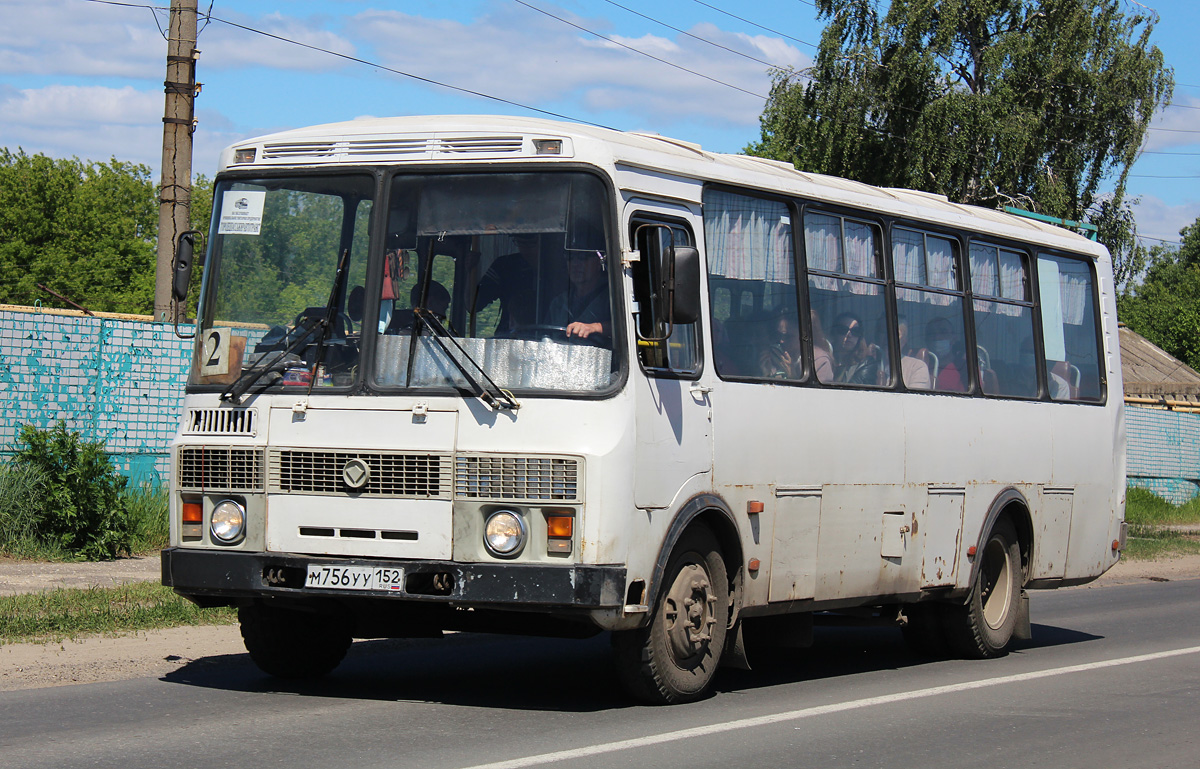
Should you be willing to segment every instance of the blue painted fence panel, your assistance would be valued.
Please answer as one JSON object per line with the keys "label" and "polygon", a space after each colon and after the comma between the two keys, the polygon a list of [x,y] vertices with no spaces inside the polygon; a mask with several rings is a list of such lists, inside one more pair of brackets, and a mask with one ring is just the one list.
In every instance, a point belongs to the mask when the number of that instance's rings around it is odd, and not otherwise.
{"label": "blue painted fence panel", "polygon": [[1126,406],[1127,444],[1127,472],[1129,485],[1145,488],[1176,504],[1181,504],[1200,494],[1200,415],[1144,407]]}
{"label": "blue painted fence panel", "polygon": [[[48,429],[61,420],[89,441],[103,441],[119,469],[136,483],[167,481],[168,445],[178,426],[192,343],[176,338],[172,326],[122,318],[89,316],[2,307],[0,311],[0,458],[7,458],[18,447],[20,430],[26,424]],[[191,334],[194,327],[180,325],[181,332]]]}

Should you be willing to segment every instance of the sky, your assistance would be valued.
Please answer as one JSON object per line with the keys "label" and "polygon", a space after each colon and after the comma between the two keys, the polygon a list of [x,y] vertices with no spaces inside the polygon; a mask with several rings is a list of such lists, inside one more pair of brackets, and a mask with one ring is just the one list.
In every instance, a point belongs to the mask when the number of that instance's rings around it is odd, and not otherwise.
{"label": "sky", "polygon": [[[738,152],[759,137],[759,116],[770,87],[770,66],[802,68],[811,64],[823,26],[809,0],[465,0],[236,0],[200,0],[201,22],[197,79],[204,85],[197,101],[193,171],[212,177],[220,149],[237,140],[294,127],[366,117],[430,114],[498,114],[563,117],[623,130],[649,131],[698,143],[715,152]],[[147,165],[157,182],[161,158],[168,0],[0,0],[0,148],[94,161],[120,160]],[[1152,39],[1176,74],[1174,102],[1157,114],[1127,188],[1145,244],[1178,241],[1178,229],[1200,218],[1200,58],[1195,55],[1195,30],[1200,29],[1200,4],[1192,0],[1142,0],[1161,17]]]}

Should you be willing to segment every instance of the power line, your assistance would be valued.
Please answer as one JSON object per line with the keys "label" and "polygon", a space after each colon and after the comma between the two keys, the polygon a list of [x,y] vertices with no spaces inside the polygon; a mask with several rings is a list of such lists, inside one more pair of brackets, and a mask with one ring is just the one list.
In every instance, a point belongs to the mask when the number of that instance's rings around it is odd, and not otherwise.
{"label": "power line", "polygon": [[642,18],[665,27],[695,40],[772,68],[784,70],[791,68],[762,60],[708,39],[704,38],[642,13],[612,0],[603,0],[606,2]]}
{"label": "power line", "polygon": [[774,29],[770,28],[729,12],[705,2],[702,0],[693,0],[697,3],[708,8],[731,18],[741,21],[757,28],[780,36],[806,46],[817,49],[818,45],[796,38]]}
{"label": "power line", "polygon": [[[617,130],[603,124],[535,107],[511,100],[417,75],[364,59],[281,36],[214,16],[208,15],[206,19],[248,32],[354,62],[425,83],[512,106],[549,116],[612,130]],[[89,2],[130,7],[155,9],[154,6],[107,0],[84,0]]]}
{"label": "power line", "polygon": [[1128,178],[1139,178],[1162,179],[1200,179],[1200,175],[1159,175],[1137,174],[1130,174]]}
{"label": "power line", "polygon": [[709,81],[766,101],[768,97],[704,74],[645,52],[546,11],[522,0],[512,0],[519,4],[581,31],[585,32],[598,38],[681,71],[697,76]]}

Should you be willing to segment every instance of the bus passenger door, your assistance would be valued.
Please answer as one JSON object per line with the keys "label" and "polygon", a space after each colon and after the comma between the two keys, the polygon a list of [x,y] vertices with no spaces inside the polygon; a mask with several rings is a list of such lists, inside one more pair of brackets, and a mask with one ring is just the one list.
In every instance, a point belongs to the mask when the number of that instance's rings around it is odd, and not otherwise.
{"label": "bus passenger door", "polygon": [[681,491],[686,495],[711,487],[712,438],[709,390],[700,380],[702,356],[699,343],[700,323],[670,323],[666,309],[668,299],[662,290],[669,252],[674,246],[694,246],[695,241],[685,218],[689,212],[673,206],[634,200],[629,205],[630,238],[641,258],[631,264],[633,300],[631,323],[635,333],[636,359],[643,376],[633,375],[636,401],[637,457],[634,494],[636,507],[647,509],[667,508]]}

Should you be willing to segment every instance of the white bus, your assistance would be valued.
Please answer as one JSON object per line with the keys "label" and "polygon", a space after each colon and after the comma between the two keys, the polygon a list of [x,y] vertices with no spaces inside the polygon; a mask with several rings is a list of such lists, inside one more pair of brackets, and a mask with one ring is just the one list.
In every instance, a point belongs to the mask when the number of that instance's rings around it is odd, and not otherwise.
{"label": "white bus", "polygon": [[[1028,590],[1086,583],[1116,563],[1124,542],[1124,430],[1113,278],[1106,249],[1066,229],[924,193],[871,187],[752,157],[714,154],[683,141],[542,120],[477,116],[373,119],[289,131],[233,145],[220,157],[192,368],[172,465],[171,546],[163,552],[163,582],[201,606],[236,605],[247,649],[262,671],[284,677],[323,676],[339,663],[353,638],[436,636],[448,630],[579,636],[611,631],[616,668],[629,692],[649,702],[680,703],[706,695],[719,663],[745,665],[756,649],[809,644],[814,616],[855,615],[901,626],[909,643],[927,653],[992,658],[1029,633]],[[176,295],[186,292],[189,241],[181,243]]]}

